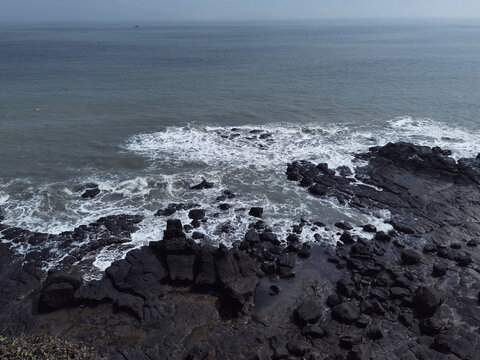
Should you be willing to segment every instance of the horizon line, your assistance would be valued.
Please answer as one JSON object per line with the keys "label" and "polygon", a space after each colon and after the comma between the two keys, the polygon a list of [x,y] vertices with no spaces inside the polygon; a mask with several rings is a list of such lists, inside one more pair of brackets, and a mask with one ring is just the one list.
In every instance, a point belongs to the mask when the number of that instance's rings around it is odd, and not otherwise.
{"label": "horizon line", "polygon": [[134,23],[138,24],[147,23],[165,24],[182,23],[221,23],[230,22],[237,23],[260,22],[289,22],[312,21],[368,21],[423,20],[449,20],[480,21],[480,17],[457,17],[421,16],[402,16],[398,17],[334,17],[312,18],[282,18],[270,19],[266,18],[248,19],[195,19],[191,18],[179,19],[120,19],[116,20],[106,19],[77,19],[63,20],[59,19],[31,20],[19,20],[15,21],[3,20],[0,21],[0,26],[5,25],[13,25],[17,24],[21,25],[48,24],[70,24],[93,23],[108,23],[112,24],[117,23]]}

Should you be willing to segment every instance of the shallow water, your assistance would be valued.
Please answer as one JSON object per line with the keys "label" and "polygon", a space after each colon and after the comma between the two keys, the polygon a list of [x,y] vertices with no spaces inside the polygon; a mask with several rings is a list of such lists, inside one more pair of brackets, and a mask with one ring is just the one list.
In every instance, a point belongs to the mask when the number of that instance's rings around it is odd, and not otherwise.
{"label": "shallow water", "polygon": [[[7,224],[39,231],[58,233],[92,221],[101,216],[124,213],[141,213],[146,217],[132,240],[136,246],[160,239],[166,219],[152,214],[172,202],[197,202],[211,215],[201,228],[211,241],[230,243],[241,238],[251,219],[247,214],[249,206],[264,206],[266,221],[284,237],[289,227],[303,218],[330,224],[344,218],[357,225],[369,221],[381,226],[389,214],[383,213],[366,216],[333,201],[314,198],[285,177],[286,163],[302,159],[329,163],[331,168],[344,165],[353,167],[353,153],[392,141],[407,141],[452,149],[454,158],[476,155],[480,150],[480,23],[415,21],[392,22],[382,21],[341,21],[289,23],[183,24],[163,26],[143,23],[138,30],[130,24],[10,27],[0,27],[0,169],[0,204]],[[234,207],[226,212],[219,211],[215,199],[226,188],[240,195],[228,201]],[[100,185],[101,194],[93,200],[81,199],[80,185],[92,181]],[[97,258],[96,265],[102,269],[123,253],[106,249]],[[203,178],[215,182],[216,188],[197,192],[188,189]],[[232,233],[219,235],[219,227],[230,222]],[[305,229],[302,240],[312,240],[314,233]],[[336,233],[325,231],[322,236],[333,241]],[[187,211],[173,215],[187,221]]]}

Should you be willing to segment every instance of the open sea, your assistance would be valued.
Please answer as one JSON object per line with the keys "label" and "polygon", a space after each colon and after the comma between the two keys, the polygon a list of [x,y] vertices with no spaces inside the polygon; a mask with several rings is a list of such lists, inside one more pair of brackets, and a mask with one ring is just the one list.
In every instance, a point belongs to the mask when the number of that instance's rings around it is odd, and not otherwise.
{"label": "open sea", "polygon": [[[105,216],[124,213],[145,215],[138,232],[133,234],[131,245],[136,247],[161,238],[167,217],[152,215],[171,202],[198,202],[210,217],[200,228],[212,242],[229,244],[242,238],[252,218],[247,215],[250,206],[264,206],[264,220],[282,235],[302,218],[331,224],[341,219],[360,225],[368,221],[382,227],[387,213],[361,214],[332,200],[315,198],[284,176],[288,162],[303,159],[328,163],[332,169],[344,165],[353,167],[353,153],[398,140],[451,149],[455,158],[474,156],[480,152],[480,21],[438,20],[326,21],[243,23],[113,24],[28,25],[14,27],[0,25],[0,208],[6,225],[57,234]],[[113,247],[101,250],[94,265],[102,269],[126,252]],[[227,201],[233,208],[221,212],[215,199],[227,188],[239,195]],[[101,193],[93,199],[81,198],[83,183],[98,183]],[[215,188],[196,192],[188,188],[204,178],[215,183]],[[325,230],[322,236],[334,242],[335,232]],[[313,234],[307,230],[301,235],[304,241],[313,240]],[[187,221],[187,211],[181,211],[172,216]],[[219,230],[226,224],[232,229],[227,235]],[[18,251],[28,251],[28,245],[19,246]]]}

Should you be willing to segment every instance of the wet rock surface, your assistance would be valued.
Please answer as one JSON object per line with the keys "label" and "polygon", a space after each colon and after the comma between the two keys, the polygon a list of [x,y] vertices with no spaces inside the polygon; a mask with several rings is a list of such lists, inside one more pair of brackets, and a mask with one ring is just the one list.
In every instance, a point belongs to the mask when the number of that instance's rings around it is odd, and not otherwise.
{"label": "wet rock surface", "polygon": [[[325,226],[303,220],[293,227],[285,242],[281,242],[263,221],[252,223],[245,235],[230,248],[210,245],[196,232],[188,236],[179,220],[169,219],[162,239],[127,253],[126,257],[111,264],[98,280],[84,281],[79,274],[89,263],[85,259],[103,246],[122,246],[135,230],[141,217],[124,215],[103,218],[92,224],[58,235],[42,234],[0,225],[3,237],[0,247],[0,320],[3,326],[2,335],[13,335],[45,329],[52,334],[87,342],[110,359],[480,359],[480,271],[477,241],[480,234],[480,159],[451,159],[448,151],[398,143],[370,149],[368,153],[356,155],[359,162],[355,175],[345,169],[332,170],[326,165],[299,161],[288,166],[287,175],[290,180],[297,181],[313,196],[327,197],[367,213],[389,210],[391,231],[380,231],[372,224],[352,224],[342,221],[330,225],[338,229],[338,243],[335,247],[316,236],[315,244],[300,244],[298,234],[304,226]],[[34,245],[48,243],[66,247],[93,234],[98,237],[98,245],[79,245],[48,274],[41,268],[54,256]],[[199,220],[208,215],[197,204],[171,204],[157,215],[168,216],[181,209],[190,211],[190,219]],[[17,244],[30,244],[32,250],[23,258],[13,250]],[[264,211],[252,207],[251,216],[261,217]],[[230,192],[222,195],[221,202],[234,194]]]}
{"label": "wet rock surface", "polygon": [[87,199],[96,197],[101,192],[97,184],[93,183],[88,183],[84,185],[84,190],[81,196]]}
{"label": "wet rock surface", "polygon": [[[355,177],[347,176],[329,169],[323,164],[317,165],[302,161],[288,165],[287,176],[301,184],[310,183],[308,191],[315,196],[328,197],[367,213],[385,210],[390,211],[393,230],[388,233],[376,232],[373,240],[367,241],[358,236],[354,241],[344,232],[339,239],[344,243],[336,248],[336,264],[350,275],[338,281],[335,293],[329,297],[327,303],[331,308],[332,319],[349,326],[349,338],[340,342],[340,348],[351,350],[343,357],[354,358],[406,358],[419,359],[448,358],[477,359],[480,347],[477,315],[480,308],[473,303],[480,285],[479,266],[480,257],[477,252],[468,250],[469,244],[475,245],[480,232],[480,188],[480,159],[461,159],[457,162],[449,156],[450,152],[404,143],[398,143],[370,149],[368,153],[356,155],[358,160],[367,161],[367,165],[357,167]],[[452,349],[452,342],[457,341],[459,333],[469,334],[468,343],[463,352]],[[377,230],[371,224],[362,228],[368,234]],[[345,229],[344,223],[337,223],[337,227]]]}

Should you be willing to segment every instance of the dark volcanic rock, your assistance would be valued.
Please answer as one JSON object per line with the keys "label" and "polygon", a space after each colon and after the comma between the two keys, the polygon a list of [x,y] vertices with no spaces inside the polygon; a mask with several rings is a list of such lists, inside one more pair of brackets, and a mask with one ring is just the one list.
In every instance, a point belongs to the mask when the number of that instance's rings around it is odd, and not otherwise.
{"label": "dark volcanic rock", "polygon": [[378,230],[377,229],[374,225],[368,224],[363,226],[363,231],[370,233],[374,233]]}
{"label": "dark volcanic rock", "polygon": [[332,317],[336,320],[342,323],[348,324],[352,323],[359,318],[360,314],[360,310],[356,304],[352,302],[342,302],[332,308]]}
{"label": "dark volcanic rock", "polygon": [[327,297],[327,301],[326,302],[327,306],[332,307],[341,303],[342,301],[340,297],[336,294],[332,294]]}
{"label": "dark volcanic rock", "polygon": [[428,287],[420,286],[415,292],[415,300],[414,298],[415,309],[420,317],[428,317],[433,316],[443,302],[441,295],[438,291],[432,288]]}
{"label": "dark volcanic rock", "polygon": [[303,340],[292,340],[287,344],[287,348],[290,353],[294,355],[301,356],[305,355],[308,351],[309,352],[312,347],[309,343]]}
{"label": "dark volcanic rock", "polygon": [[193,232],[191,236],[192,236],[192,239],[197,240],[205,238],[205,234],[197,231],[196,231],[194,232]]}
{"label": "dark volcanic rock", "polygon": [[462,266],[466,266],[470,265],[473,261],[473,260],[470,254],[463,252],[461,253],[457,253],[454,258],[458,265]]}
{"label": "dark volcanic rock", "polygon": [[231,208],[231,205],[226,203],[223,203],[221,204],[217,207],[221,210],[225,211]]}
{"label": "dark volcanic rock", "polygon": [[286,240],[288,241],[286,242],[293,243],[298,243],[300,239],[299,238],[297,234],[293,234],[293,233],[288,235]]}
{"label": "dark volcanic rock", "polygon": [[249,256],[243,252],[238,250],[231,251],[221,251],[217,254],[216,261],[218,279],[224,288],[221,298],[223,306],[227,308],[227,311],[239,312],[251,297],[258,283],[257,273],[255,264]]}
{"label": "dark volcanic rock", "polygon": [[254,228],[251,228],[245,235],[245,241],[249,242],[250,243],[259,243],[260,241],[260,237],[258,233],[256,232]]}
{"label": "dark volcanic rock", "polygon": [[273,296],[274,295],[276,295],[280,293],[280,289],[279,287],[275,285],[271,285],[269,288],[269,294]]}
{"label": "dark volcanic rock", "polygon": [[169,275],[169,279],[174,282],[186,282],[191,283],[194,279],[194,269],[196,257],[195,254],[183,254],[179,255],[175,254],[168,254],[166,257],[166,264],[168,269]]}
{"label": "dark volcanic rock", "polygon": [[256,217],[262,217],[263,212],[263,208],[261,207],[252,207],[249,212],[249,215]]}
{"label": "dark volcanic rock", "polygon": [[311,254],[311,247],[309,244],[305,243],[303,244],[302,244],[300,249],[297,252],[299,257],[302,258],[306,258],[310,256]]}
{"label": "dark volcanic rock", "polygon": [[308,189],[311,194],[321,196],[325,196],[327,192],[328,188],[320,184],[317,183],[309,187],[309,189]]}
{"label": "dark volcanic rock", "polygon": [[442,319],[436,318],[427,318],[420,321],[420,328],[423,334],[430,336],[434,336],[441,332],[445,327],[445,323]]}
{"label": "dark volcanic rock", "polygon": [[367,335],[368,337],[374,340],[376,340],[380,339],[384,337],[384,332],[381,325],[379,324],[373,324],[368,328]]}
{"label": "dark volcanic rock", "polygon": [[209,189],[214,187],[214,183],[213,182],[209,182],[205,179],[203,179],[201,183],[191,186],[190,189],[198,190]]}
{"label": "dark volcanic rock", "polygon": [[193,220],[200,220],[204,218],[205,216],[205,210],[201,209],[193,209],[195,210],[191,210],[188,214],[189,218]]}
{"label": "dark volcanic rock", "polygon": [[448,269],[448,265],[446,264],[435,264],[433,265],[432,276],[436,277],[440,277],[446,274],[446,273]]}
{"label": "dark volcanic rock", "polygon": [[49,275],[43,285],[39,300],[39,311],[46,312],[59,309],[73,305],[75,290],[80,287],[82,283],[82,277],[78,274],[68,274],[60,272],[56,273],[53,273]]}
{"label": "dark volcanic rock", "polygon": [[344,231],[340,238],[341,241],[345,244],[351,244],[355,242],[355,240],[352,235],[351,235],[349,231]]}
{"label": "dark volcanic rock", "polygon": [[[471,325],[479,326],[476,289],[480,283],[478,272],[480,253],[476,252],[476,239],[480,233],[480,159],[452,159],[450,151],[404,143],[390,143],[385,146],[370,148],[368,152],[355,156],[364,163],[354,169],[356,181],[339,172],[333,173],[325,166],[319,166],[307,161],[297,161],[287,166],[287,177],[296,181],[307,178],[313,181],[309,186],[310,193],[335,199],[368,214],[386,210],[391,215],[388,221],[394,230],[386,232],[377,231],[373,242],[368,243],[359,237],[355,244],[341,244],[330,257],[338,269],[348,269],[352,283],[339,283],[336,295],[327,299],[334,319],[341,319],[339,309],[346,311],[345,304],[355,305],[358,299],[363,315],[355,322],[361,327],[369,326],[369,318],[362,318],[367,314],[372,317],[372,324],[382,324],[381,351],[358,351],[358,346],[350,343],[343,348],[352,348],[347,358],[417,358],[421,359],[442,358],[437,351],[461,358],[474,358],[479,345],[459,347],[453,351],[451,343],[460,342],[456,332],[469,331],[467,326],[457,321],[459,316]],[[420,336],[415,346],[410,346],[403,332],[390,323],[392,317],[398,317],[411,332]],[[385,350],[385,345],[392,337],[398,344],[398,350]],[[478,344],[478,333],[469,340],[469,344]],[[424,243],[423,254],[410,248],[420,248]],[[363,231],[374,232],[374,227],[366,226]],[[348,304],[339,296],[351,296]],[[374,340],[370,334],[367,327],[365,334],[370,340]],[[446,325],[437,319],[445,317]],[[452,275],[443,277],[448,269]],[[454,328],[453,333],[443,337]]]}
{"label": "dark volcanic rock", "polygon": [[46,287],[45,286],[42,290],[39,301],[39,311],[46,312],[63,308],[69,306],[73,304],[74,293],[75,289],[73,288],[71,284],[65,283],[54,283]]}
{"label": "dark volcanic rock", "polygon": [[162,317],[160,299],[166,294],[165,281],[174,285],[189,286],[194,290],[205,291],[213,291],[219,295],[220,312],[227,312],[233,316],[240,312],[252,297],[258,281],[255,263],[246,253],[233,249],[229,250],[223,247],[215,248],[207,245],[199,246],[192,240],[185,237],[180,220],[169,219],[164,234],[164,239],[128,253],[125,259],[114,262],[106,271],[102,280],[81,285],[81,279],[72,275],[57,273],[50,275],[44,283],[38,306],[43,312],[80,304],[95,306],[109,301],[115,310],[129,314],[146,323],[156,322]]}
{"label": "dark volcanic rock", "polygon": [[322,314],[322,309],[314,299],[305,299],[300,306],[295,309],[294,314],[297,320],[302,324],[312,324],[318,321]]}
{"label": "dark volcanic rock", "polygon": [[419,263],[421,259],[421,254],[411,249],[407,249],[403,251],[402,250],[401,257],[403,264],[408,265],[415,265]]}
{"label": "dark volcanic rock", "polygon": [[434,244],[430,243],[424,246],[423,251],[425,253],[434,253],[438,251],[438,247]]}
{"label": "dark volcanic rock", "polygon": [[183,210],[187,210],[191,209],[195,207],[199,207],[200,205],[199,204],[191,203],[170,203],[165,209],[161,209],[156,212],[154,216],[168,216],[172,215],[178,211]]}
{"label": "dark volcanic rock", "polygon": [[[174,237],[168,237],[166,233],[163,241],[157,244],[152,244],[157,254],[164,258],[166,268],[168,269],[169,279],[174,282],[186,282],[191,283],[194,279],[194,270],[196,258],[200,250],[198,245],[192,239],[186,239],[184,234],[182,232],[182,236]],[[182,231],[181,223],[175,225],[176,231]],[[172,226],[169,228],[167,223],[167,229],[165,232],[169,234],[172,230]]]}
{"label": "dark volcanic rock", "polygon": [[327,336],[327,332],[322,328],[319,326],[315,324],[308,324],[302,328],[302,330],[301,334],[305,336],[308,336],[312,338],[322,338],[326,336]]}
{"label": "dark volcanic rock", "polygon": [[275,234],[271,232],[267,231],[259,235],[261,240],[261,241],[273,243],[271,244],[275,245],[280,245],[280,242]]}
{"label": "dark volcanic rock", "polygon": [[360,343],[360,339],[359,338],[347,335],[345,336],[340,337],[339,344],[340,347],[347,350],[351,350],[354,346]]}
{"label": "dark volcanic rock", "polygon": [[338,293],[347,297],[351,297],[355,291],[355,284],[353,280],[349,277],[345,277],[343,278],[337,282],[337,289]]}
{"label": "dark volcanic rock", "polygon": [[184,360],[205,360],[208,358],[209,348],[207,343],[201,343],[199,344],[195,344],[190,350],[187,354]]}
{"label": "dark volcanic rock", "polygon": [[[176,219],[168,219],[167,222],[166,230],[164,230],[164,239],[186,238],[185,233],[184,235],[182,224],[180,220]],[[160,243],[156,242],[152,244],[149,246],[154,247]]]}
{"label": "dark volcanic rock", "polygon": [[[55,335],[67,336],[92,344],[105,358],[120,359],[309,359],[476,359],[480,346],[480,314],[478,298],[480,256],[476,242],[480,229],[480,159],[452,160],[446,151],[400,143],[374,148],[355,157],[363,160],[352,175],[342,170],[333,171],[326,165],[299,161],[288,165],[287,177],[319,190],[318,195],[327,196],[366,214],[391,213],[389,223],[394,230],[382,232],[371,226],[363,230],[376,235],[373,241],[357,235],[334,248],[318,234],[315,246],[302,243],[297,234],[309,235],[323,225],[303,221],[283,231],[293,234],[285,246],[262,220],[252,223],[245,239],[235,239],[232,248],[208,246],[207,239],[197,244],[186,237],[180,220],[169,220],[162,240],[129,252],[123,260],[112,263],[101,279],[82,284],[57,275],[57,280],[40,283],[45,277],[41,266],[54,258],[50,252],[41,248],[45,242],[64,250],[80,243],[60,265],[60,269],[78,268],[78,263],[94,257],[104,246],[129,246],[130,236],[141,218],[123,216],[107,217],[64,234],[53,235],[0,226],[3,238],[0,244],[0,309],[1,337],[44,329]],[[9,247],[30,246],[31,251],[21,258]],[[51,314],[37,314],[37,300],[40,309],[64,309]],[[176,205],[165,209],[165,216],[178,209]],[[188,224],[189,237],[200,238]],[[223,193],[217,205],[231,196]],[[89,236],[97,241],[82,245]],[[250,134],[252,145],[259,136]],[[197,227],[204,216],[192,222]],[[243,128],[237,130],[239,136],[245,136]],[[423,254],[411,250],[423,248]],[[300,258],[311,253],[309,260]],[[324,309],[323,299],[330,308]]]}
{"label": "dark volcanic rock", "polygon": [[262,263],[261,267],[262,271],[266,274],[275,274],[277,271],[277,266],[275,262],[271,261],[266,261]]}
{"label": "dark volcanic rock", "polygon": [[216,264],[215,259],[217,255],[217,249],[212,246],[207,245],[203,245],[201,248],[200,253],[198,257],[198,268],[197,273],[195,279],[195,284],[197,288],[206,290],[214,288],[217,283],[217,277]]}
{"label": "dark volcanic rock", "polygon": [[387,242],[391,240],[391,236],[388,234],[382,231],[378,231],[375,236],[375,240],[385,242]]}
{"label": "dark volcanic rock", "polygon": [[100,192],[100,189],[97,187],[94,188],[85,190],[83,194],[82,195],[83,198],[93,198],[97,196]]}
{"label": "dark volcanic rock", "polygon": [[353,229],[353,225],[352,227],[348,222],[337,222],[336,224],[335,222],[335,227],[339,228],[343,230],[351,230]]}
{"label": "dark volcanic rock", "polygon": [[284,254],[279,257],[277,262],[279,266],[284,267],[286,267],[292,269],[295,265],[295,258],[292,254],[286,253],[288,254]]}

